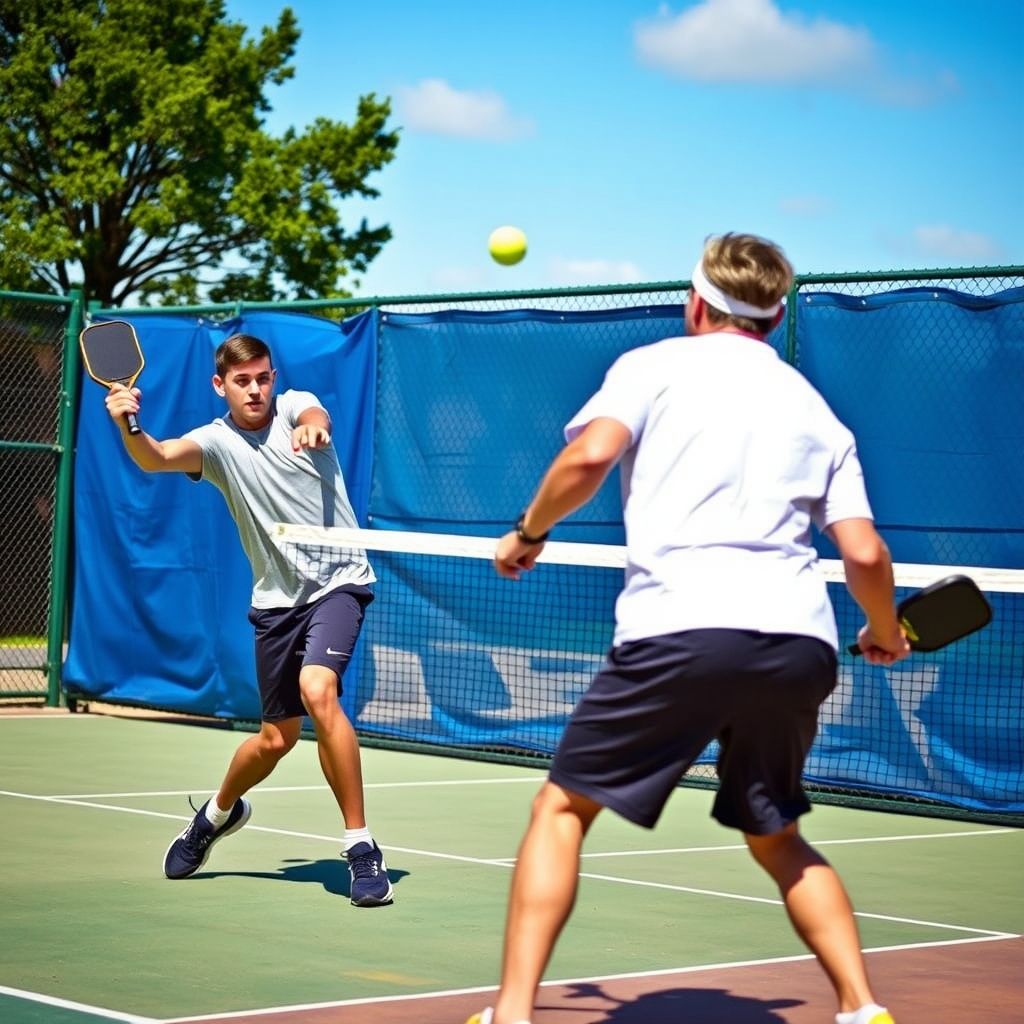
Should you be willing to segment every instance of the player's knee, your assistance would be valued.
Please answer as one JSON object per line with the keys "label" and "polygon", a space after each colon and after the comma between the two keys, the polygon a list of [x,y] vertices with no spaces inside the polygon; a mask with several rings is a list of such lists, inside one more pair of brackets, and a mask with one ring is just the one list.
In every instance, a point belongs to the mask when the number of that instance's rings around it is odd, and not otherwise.
{"label": "player's knee", "polygon": [[278,761],[293,748],[297,742],[301,731],[301,720],[290,721],[269,724],[265,723],[259,735],[259,739],[263,755]]}
{"label": "player's knee", "polygon": [[532,817],[535,822],[544,818],[555,819],[562,815],[568,815],[578,819],[586,830],[601,809],[600,805],[588,798],[565,789],[550,781],[545,783],[535,797],[532,806]]}
{"label": "player's knee", "polygon": [[561,788],[546,782],[537,793],[533,800],[531,810],[532,817],[535,819],[564,810],[567,806],[566,794]]}
{"label": "player's knee", "polygon": [[767,867],[780,858],[784,858],[795,843],[801,842],[796,824],[792,823],[781,830],[772,834],[762,835],[745,833],[744,838],[750,852],[756,861],[763,866]]}
{"label": "player's knee", "polygon": [[769,835],[745,835],[748,847],[757,863],[771,876],[784,892],[809,869],[828,864],[825,860],[800,834],[795,822],[779,832]]}
{"label": "player's knee", "polygon": [[299,682],[300,694],[303,704],[310,716],[317,722],[329,716],[340,713],[338,701],[338,682],[336,674],[331,670],[323,666],[306,666],[302,671]]}

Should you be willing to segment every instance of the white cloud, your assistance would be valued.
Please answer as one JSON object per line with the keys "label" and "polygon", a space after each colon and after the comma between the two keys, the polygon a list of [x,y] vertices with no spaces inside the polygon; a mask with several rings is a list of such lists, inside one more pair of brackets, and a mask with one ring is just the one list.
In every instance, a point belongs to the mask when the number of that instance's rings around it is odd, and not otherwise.
{"label": "white cloud", "polygon": [[685,79],[713,83],[749,83],[828,86],[859,92],[885,104],[920,107],[959,91],[959,83],[951,71],[941,71],[933,76],[900,74],[886,69],[881,51],[868,30],[823,17],[809,18],[799,13],[783,11],[775,0],[702,0],[675,15],[664,5],[655,17],[639,21],[634,28],[634,45],[641,62]]}
{"label": "white cloud", "polygon": [[643,273],[637,265],[629,261],[618,261],[598,259],[588,260],[557,260],[552,263],[551,278],[561,284],[574,285],[591,285],[637,283],[645,280]]}
{"label": "white cloud", "polygon": [[913,230],[913,240],[918,249],[927,255],[939,258],[975,263],[997,261],[1003,256],[1002,247],[991,237],[982,233],[963,230],[944,225],[922,225]]}
{"label": "white cloud", "polygon": [[425,79],[413,86],[400,87],[397,91],[400,112],[410,129],[430,134],[490,141],[508,141],[534,134],[534,125],[530,120],[512,115],[501,95],[487,91],[459,91],[442,79]]}
{"label": "white cloud", "polygon": [[684,77],[704,81],[734,81],[788,82],[831,81],[857,74],[871,67],[875,60],[875,45],[867,31],[823,18],[809,20],[798,14],[783,14],[772,0],[705,0],[674,16],[664,7],[655,18],[638,22],[633,39],[642,61]]}

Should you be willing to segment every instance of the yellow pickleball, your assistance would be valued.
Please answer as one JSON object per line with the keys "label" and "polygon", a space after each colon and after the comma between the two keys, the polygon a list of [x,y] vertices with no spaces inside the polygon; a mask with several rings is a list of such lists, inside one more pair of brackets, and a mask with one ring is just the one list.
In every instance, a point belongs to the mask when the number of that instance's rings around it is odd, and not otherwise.
{"label": "yellow pickleball", "polygon": [[505,225],[497,228],[490,233],[488,245],[490,254],[495,261],[503,265],[514,265],[523,259],[527,250],[527,240],[523,231],[517,227]]}

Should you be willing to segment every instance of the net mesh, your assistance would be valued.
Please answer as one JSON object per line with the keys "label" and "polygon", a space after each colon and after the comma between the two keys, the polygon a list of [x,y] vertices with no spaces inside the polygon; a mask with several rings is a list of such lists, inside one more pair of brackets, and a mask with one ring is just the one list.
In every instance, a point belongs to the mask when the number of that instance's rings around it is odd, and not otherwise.
{"label": "net mesh", "polygon": [[[492,566],[494,539],[391,531],[351,531],[280,525],[277,540],[305,560],[336,560],[339,548],[366,549],[379,580],[375,600],[366,616],[357,659],[345,681],[346,699],[362,736],[435,747],[547,758],[555,748],[570,711],[601,664],[611,640],[614,604],[623,579],[624,548],[606,545],[549,542],[536,569],[514,582],[498,578]],[[938,652],[914,655],[888,670],[872,666],[844,651],[864,619],[842,584],[842,563],[825,561],[823,565],[842,641],[838,686],[821,711],[819,735],[806,764],[805,781],[813,791],[861,802],[897,800],[959,809],[965,817],[1024,820],[1024,646],[1020,641],[1024,604],[1024,570],[897,564],[897,599],[951,573],[964,573],[979,583],[994,611],[990,626]],[[711,784],[718,745],[711,743],[694,767],[689,780]]]}

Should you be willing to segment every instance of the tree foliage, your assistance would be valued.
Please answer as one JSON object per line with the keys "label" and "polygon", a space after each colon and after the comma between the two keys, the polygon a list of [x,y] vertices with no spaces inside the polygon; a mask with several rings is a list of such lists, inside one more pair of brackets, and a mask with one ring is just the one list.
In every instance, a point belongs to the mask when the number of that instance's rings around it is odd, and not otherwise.
{"label": "tree foliage", "polygon": [[344,278],[364,270],[390,237],[388,226],[344,225],[340,205],[345,198],[378,196],[365,180],[393,159],[399,135],[386,127],[391,104],[370,94],[360,97],[352,124],[319,118],[300,132],[291,128],[278,138],[265,131],[266,89],[290,78],[299,28],[288,7],[254,39],[240,23],[227,21],[223,0],[0,0],[0,287],[66,291],[77,283],[104,305],[118,305],[134,293],[159,302],[345,296]]}

